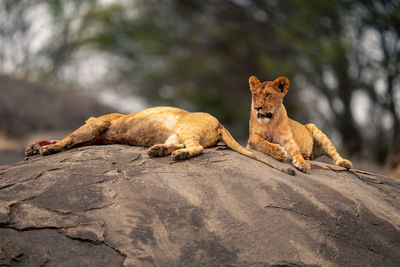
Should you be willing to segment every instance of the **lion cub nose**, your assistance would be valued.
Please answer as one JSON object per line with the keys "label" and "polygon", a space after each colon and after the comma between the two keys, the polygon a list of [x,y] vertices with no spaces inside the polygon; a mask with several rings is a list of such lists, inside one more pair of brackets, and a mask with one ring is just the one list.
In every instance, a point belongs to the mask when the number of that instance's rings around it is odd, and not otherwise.
{"label": "lion cub nose", "polygon": [[270,113],[268,113],[264,116],[267,118],[272,118],[272,116],[273,114],[269,112]]}

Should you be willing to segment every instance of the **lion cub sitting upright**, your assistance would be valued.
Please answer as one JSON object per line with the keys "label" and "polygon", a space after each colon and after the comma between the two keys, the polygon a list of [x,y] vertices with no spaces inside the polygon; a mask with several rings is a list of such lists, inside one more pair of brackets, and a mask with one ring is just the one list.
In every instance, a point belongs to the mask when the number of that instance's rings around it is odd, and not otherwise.
{"label": "lion cub sitting upright", "polygon": [[315,159],[325,154],[332,159],[335,164],[344,167],[348,169],[352,168],[352,163],[348,160],[344,159],[340,156],[327,136],[312,123],[304,125],[288,118],[283,102],[283,98],[286,94],[290,84],[288,79],[284,77],[280,77],[273,81],[260,82],[254,75],[249,78],[250,90],[252,94],[252,100],[249,127],[249,134],[248,147],[267,154],[278,160],[283,161],[289,158],[292,159],[292,164],[298,169],[306,173],[310,172],[311,166],[303,159]]}

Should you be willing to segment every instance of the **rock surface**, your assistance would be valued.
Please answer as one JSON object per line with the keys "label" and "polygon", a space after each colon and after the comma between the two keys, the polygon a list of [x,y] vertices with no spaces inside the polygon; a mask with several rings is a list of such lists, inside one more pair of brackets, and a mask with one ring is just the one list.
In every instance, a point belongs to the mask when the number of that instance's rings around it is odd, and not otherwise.
{"label": "rock surface", "polygon": [[220,146],[206,150],[202,155],[188,160],[176,162],[169,157],[149,159],[144,148],[118,145],[79,148],[47,157],[32,157],[27,161],[0,167],[0,266],[247,266],[400,266],[400,181],[358,171],[349,172],[327,164],[312,162],[312,172],[308,175],[297,172],[297,176],[290,176]]}

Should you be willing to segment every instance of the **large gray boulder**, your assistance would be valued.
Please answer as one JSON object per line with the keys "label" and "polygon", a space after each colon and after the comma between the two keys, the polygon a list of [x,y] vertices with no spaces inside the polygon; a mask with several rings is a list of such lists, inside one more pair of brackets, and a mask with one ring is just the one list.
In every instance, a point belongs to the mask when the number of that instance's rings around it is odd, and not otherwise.
{"label": "large gray boulder", "polygon": [[312,171],[309,175],[298,172],[296,176],[287,175],[221,146],[205,150],[202,155],[188,160],[176,162],[169,157],[151,159],[144,148],[119,145],[84,147],[46,157],[37,156],[23,162],[0,167],[0,266],[247,266],[400,266],[400,181],[358,171],[350,172],[327,164],[312,162]]}

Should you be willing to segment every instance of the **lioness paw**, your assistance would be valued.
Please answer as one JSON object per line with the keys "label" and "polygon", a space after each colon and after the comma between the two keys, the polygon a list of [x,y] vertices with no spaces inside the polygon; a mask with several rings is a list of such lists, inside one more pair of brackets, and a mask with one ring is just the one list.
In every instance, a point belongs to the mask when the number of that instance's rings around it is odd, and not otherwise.
{"label": "lioness paw", "polygon": [[180,160],[189,158],[190,157],[190,153],[187,151],[183,149],[178,149],[180,150],[176,150],[172,152],[172,158],[176,160]]}
{"label": "lioness paw", "polygon": [[352,168],[352,164],[349,160],[343,159],[339,159],[341,160],[338,160],[334,163],[337,165],[343,167],[347,169],[351,169]]}
{"label": "lioness paw", "polygon": [[167,155],[168,150],[166,146],[164,145],[154,145],[148,149],[147,154],[151,156],[152,157],[159,157]]}
{"label": "lioness paw", "polygon": [[38,141],[26,147],[25,154],[27,157],[35,155],[40,154],[40,148],[46,146],[47,146],[51,144],[55,144],[60,141],[58,140],[41,140],[43,141]]}
{"label": "lioness paw", "polygon": [[52,154],[50,150],[46,147],[42,147],[39,149],[39,153],[44,156]]}
{"label": "lioness paw", "polygon": [[39,150],[40,154],[44,156],[50,155],[51,154],[57,153],[61,151],[61,148],[55,145],[49,145],[47,146],[41,147]]}
{"label": "lioness paw", "polygon": [[184,146],[181,144],[167,144],[169,145],[163,144],[157,144],[155,145],[154,145],[148,149],[147,154],[151,156],[152,157],[160,157],[169,155],[175,150],[182,148]]}
{"label": "lioness paw", "polygon": [[40,148],[41,146],[37,143],[35,143],[30,145],[26,148],[25,153],[25,154],[27,157],[35,155],[40,154]]}

